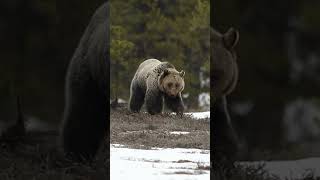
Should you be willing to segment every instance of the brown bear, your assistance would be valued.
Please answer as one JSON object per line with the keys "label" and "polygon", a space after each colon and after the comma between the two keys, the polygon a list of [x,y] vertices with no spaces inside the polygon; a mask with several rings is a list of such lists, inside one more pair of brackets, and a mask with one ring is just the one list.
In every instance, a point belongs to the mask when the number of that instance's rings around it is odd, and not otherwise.
{"label": "brown bear", "polygon": [[167,107],[174,112],[178,114],[182,115],[184,110],[184,106],[181,94],[185,86],[184,79],[185,72],[183,70],[178,72],[173,65],[167,62],[162,62],[156,59],[149,59],[141,63],[138,68],[132,80],[130,88],[130,92],[129,109],[133,112],[139,112],[144,102],[145,102],[147,112],[151,114],[157,114],[162,112],[163,106],[163,98]]}
{"label": "brown bear", "polygon": [[108,119],[109,115],[109,105],[108,101],[109,97],[108,89],[109,83],[109,49],[110,45],[109,38],[109,8],[108,1],[98,8],[92,17],[90,22],[83,35],[69,65],[66,78],[66,98],[63,123],[62,125],[61,138],[62,147],[65,154],[72,159],[77,160],[92,160],[96,153],[105,136],[109,134],[109,123]]}
{"label": "brown bear", "polygon": [[236,158],[239,148],[237,136],[231,122],[229,114],[227,107],[227,103],[226,96],[231,93],[234,89],[237,83],[238,79],[238,73],[237,58],[235,48],[238,42],[239,38],[239,32],[231,27],[226,33],[222,34],[212,28],[210,33],[211,51],[211,82],[211,89],[213,109],[213,122],[211,125],[212,134],[211,139],[214,141],[211,144],[214,156],[212,162],[225,164],[228,163],[234,164],[233,163]]}

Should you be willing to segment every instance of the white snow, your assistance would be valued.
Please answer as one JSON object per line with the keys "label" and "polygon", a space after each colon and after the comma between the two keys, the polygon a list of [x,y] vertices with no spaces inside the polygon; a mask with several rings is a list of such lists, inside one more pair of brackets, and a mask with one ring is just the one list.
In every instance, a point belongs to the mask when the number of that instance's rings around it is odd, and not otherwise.
{"label": "white snow", "polygon": [[[140,149],[132,149],[120,144],[110,144],[110,179],[115,180],[129,179],[150,180],[148,179],[157,180],[210,180],[210,171],[207,169],[210,165],[210,150],[177,148],[151,148],[150,150]],[[191,114],[195,119],[210,118],[210,111],[206,112],[186,113],[187,114]],[[191,132],[177,131],[173,131],[169,134],[174,134],[183,135]],[[202,167],[208,167],[203,169]]]}
{"label": "white snow", "polygon": [[311,99],[296,98],[298,99],[288,103],[285,108],[283,120],[284,126],[286,129],[286,139],[290,142],[303,142],[310,138],[319,139],[320,135],[320,113],[317,104]]}
{"label": "white snow", "polygon": [[184,93],[186,94],[182,94],[183,99],[184,98],[188,98],[190,94],[188,93]]}
{"label": "white snow", "polygon": [[249,114],[252,110],[255,104],[252,101],[248,100],[249,101],[245,101],[234,103],[232,104],[231,109],[233,112],[241,116],[244,116]]}
{"label": "white snow", "polygon": [[198,99],[198,104],[201,109],[205,110],[209,110],[210,108],[210,94],[209,92],[206,92],[199,94]]}
{"label": "white snow", "polygon": [[123,148],[123,146],[118,144],[111,144],[110,149],[111,154],[110,155],[111,164],[110,168],[110,179],[114,180],[131,179],[136,179],[171,180],[210,180],[210,170],[196,169],[200,166],[198,165],[206,167],[210,165],[210,150],[176,148],[152,148],[151,150],[137,149]]}
{"label": "white snow", "polygon": [[301,178],[305,175],[311,172],[313,172],[315,177],[320,177],[320,158],[306,158],[304,159],[297,160],[281,161],[269,161],[249,162],[241,162],[238,164],[245,165],[252,165],[254,166],[265,165],[264,168],[266,170],[271,174],[273,174],[277,176],[281,179],[285,180],[286,178],[291,179]]}
{"label": "white snow", "polygon": [[197,119],[211,118],[210,117],[210,111],[205,111],[207,112],[196,112],[184,113],[190,115],[194,118]]}
{"label": "white snow", "polygon": [[191,132],[179,131],[173,131],[169,133],[171,134],[180,135],[188,134]]}

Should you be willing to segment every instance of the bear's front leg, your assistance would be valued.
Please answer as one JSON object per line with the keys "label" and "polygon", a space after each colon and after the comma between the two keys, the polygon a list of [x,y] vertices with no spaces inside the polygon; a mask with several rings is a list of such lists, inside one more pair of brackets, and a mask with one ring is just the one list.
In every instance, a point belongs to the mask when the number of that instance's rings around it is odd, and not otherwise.
{"label": "bear's front leg", "polygon": [[170,97],[166,95],[164,95],[164,100],[167,107],[174,112],[178,113],[177,114],[182,116],[182,115],[184,111],[184,105],[181,95],[181,93],[180,93],[175,97]]}
{"label": "bear's front leg", "polygon": [[145,94],[144,90],[141,89],[136,83],[132,83],[130,89],[130,95],[129,106],[129,110],[132,112],[139,112],[144,102]]}
{"label": "bear's front leg", "polygon": [[212,146],[216,155],[214,161],[219,164],[219,163],[229,166],[227,165],[232,165],[235,160],[236,157],[239,149],[237,136],[235,131],[233,128],[228,110],[226,96],[222,96],[222,97],[216,99],[213,106],[213,122],[211,123],[210,124],[213,136],[210,136],[213,138],[213,142]]}
{"label": "bear's front leg", "polygon": [[158,90],[153,90],[147,89],[145,97],[146,106],[147,112],[151,114],[152,115],[161,113],[163,108],[163,98],[161,92]]}

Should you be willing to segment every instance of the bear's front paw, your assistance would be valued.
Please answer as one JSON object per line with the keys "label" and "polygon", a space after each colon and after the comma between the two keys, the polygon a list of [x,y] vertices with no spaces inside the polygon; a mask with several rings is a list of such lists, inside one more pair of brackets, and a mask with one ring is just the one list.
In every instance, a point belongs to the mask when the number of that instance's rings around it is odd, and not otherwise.
{"label": "bear's front paw", "polygon": [[182,112],[184,111],[180,111],[176,112],[177,116],[181,117],[182,118],[184,113]]}

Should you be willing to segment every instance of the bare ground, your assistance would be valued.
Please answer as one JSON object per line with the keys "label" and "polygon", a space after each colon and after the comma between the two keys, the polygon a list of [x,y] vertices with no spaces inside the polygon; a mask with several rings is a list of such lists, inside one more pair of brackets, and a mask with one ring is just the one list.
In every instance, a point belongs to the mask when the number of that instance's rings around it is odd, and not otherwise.
{"label": "bare ground", "polygon": [[57,180],[61,179],[68,180],[78,179],[76,180],[95,179],[106,179],[109,175],[108,171],[109,169],[108,162],[109,158],[105,146],[103,146],[98,156],[94,162],[82,164],[73,162],[68,160],[63,157],[57,142],[58,136],[58,131],[52,131],[48,132],[27,132],[27,134],[19,139],[0,139],[0,180],[27,180],[31,179],[34,180]]}
{"label": "bare ground", "polygon": [[[111,136],[110,141],[114,144],[121,144],[135,148],[145,148],[147,149],[152,147],[171,148],[188,148],[209,149],[210,145],[210,125],[209,119],[196,120],[187,115],[181,117],[174,114],[168,113],[157,115],[152,115],[145,113],[131,113],[125,108],[121,108],[117,110],[112,109],[110,113],[110,124]],[[190,132],[186,134],[173,134],[174,131]]]}
{"label": "bare ground", "polygon": [[[53,131],[29,132],[23,137],[16,139],[0,139],[0,180],[26,180],[30,179],[37,180],[47,180],[51,179],[56,180],[62,179],[67,180],[75,179],[79,180],[90,179],[108,179],[109,175],[109,154],[106,147],[109,142],[107,138],[94,162],[81,164],[67,160],[63,157],[57,141],[58,137],[58,130]],[[196,121],[187,116],[181,118],[177,116],[167,114],[152,116],[143,113],[135,114],[131,114],[125,108],[115,111],[111,110],[111,129],[110,131],[111,143],[117,143],[132,147],[146,148],[155,147],[183,147],[209,149],[209,120]],[[187,131],[191,134],[183,135],[170,134],[171,131]]]}
{"label": "bare ground", "polygon": [[[57,180],[61,179],[66,180],[85,180],[89,179],[104,180],[109,178],[109,155],[107,150],[108,139],[103,145],[95,161],[85,164],[81,164],[66,160],[62,155],[57,142],[58,135],[58,131],[48,131],[44,132],[28,132],[25,136],[20,139],[0,139],[0,180]],[[171,147],[194,148],[209,149],[209,120],[195,120],[187,116],[181,117],[170,114],[166,114],[153,116],[142,113],[137,114],[128,112],[125,108],[115,111],[111,109],[111,143],[123,144],[130,147],[144,148],[157,147]],[[277,177],[264,177],[265,171],[260,171],[256,168],[237,167],[228,170],[216,168],[212,174],[211,178],[218,180],[245,180],[249,179],[256,180],[277,180]],[[312,173],[307,175],[301,179],[309,180],[318,180],[318,177],[313,177]],[[169,133],[173,131],[185,131],[191,133],[179,135]],[[199,169],[207,169],[210,167],[199,164]],[[232,172],[226,176],[226,171]]]}

